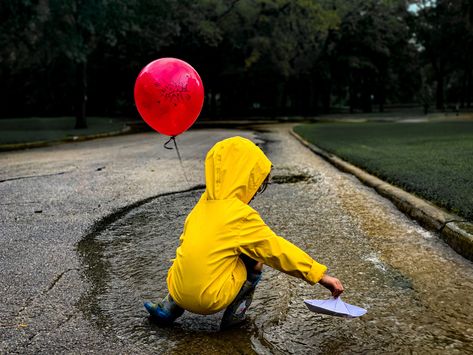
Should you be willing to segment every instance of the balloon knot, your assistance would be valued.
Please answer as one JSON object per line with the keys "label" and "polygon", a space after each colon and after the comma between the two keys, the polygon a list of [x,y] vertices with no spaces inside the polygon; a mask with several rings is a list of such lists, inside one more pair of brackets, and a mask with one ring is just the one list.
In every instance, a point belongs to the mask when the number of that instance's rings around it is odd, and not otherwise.
{"label": "balloon knot", "polygon": [[168,141],[167,140],[164,144],[164,148],[170,150],[174,149],[173,148],[168,146],[168,143],[169,145],[171,141],[174,141],[175,143],[175,136],[171,136]]}

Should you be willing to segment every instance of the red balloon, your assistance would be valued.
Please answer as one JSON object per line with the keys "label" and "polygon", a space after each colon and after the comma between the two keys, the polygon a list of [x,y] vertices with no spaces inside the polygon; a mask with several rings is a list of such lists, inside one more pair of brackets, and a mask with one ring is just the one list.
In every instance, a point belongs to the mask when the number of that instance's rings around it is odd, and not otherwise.
{"label": "red balloon", "polygon": [[143,68],[136,79],[134,90],[134,97],[136,106],[141,116],[147,124],[160,133],[171,136],[175,136],[187,130],[196,120],[202,108],[204,96],[204,88],[200,77],[196,70],[189,64],[181,60],[173,58],[161,58],[150,63]]}

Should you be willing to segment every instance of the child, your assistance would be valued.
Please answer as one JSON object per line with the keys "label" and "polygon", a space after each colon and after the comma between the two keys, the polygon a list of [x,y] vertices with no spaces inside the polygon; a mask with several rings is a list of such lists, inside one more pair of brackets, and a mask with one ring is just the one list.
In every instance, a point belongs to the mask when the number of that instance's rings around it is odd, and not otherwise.
{"label": "child", "polygon": [[260,280],[263,264],[304,280],[311,284],[319,283],[329,289],[335,298],[343,292],[343,287],[338,279],[325,275],[326,266],[318,263],[296,246],[275,234],[263,221],[258,213],[248,205],[256,194],[263,191],[267,185],[272,164],[262,151],[250,140],[240,137],[233,137],[219,142],[208,152],[205,163],[206,189],[199,201],[187,217],[173,264],[169,270],[167,280],[169,293],[161,303],[155,304],[146,301],[145,307],[152,316],[161,323],[170,324],[186,310],[200,314],[211,314],[225,309],[220,328],[224,329],[243,322],[246,310],[251,302],[255,287]]}

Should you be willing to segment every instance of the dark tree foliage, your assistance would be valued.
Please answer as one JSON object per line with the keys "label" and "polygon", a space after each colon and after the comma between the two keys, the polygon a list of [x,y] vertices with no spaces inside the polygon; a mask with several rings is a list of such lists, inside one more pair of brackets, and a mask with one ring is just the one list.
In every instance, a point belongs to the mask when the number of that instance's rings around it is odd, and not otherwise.
{"label": "dark tree foliage", "polygon": [[417,85],[412,80],[402,81],[415,74],[416,68],[410,61],[417,54],[414,46],[409,43],[410,33],[406,23],[409,15],[404,1],[359,0],[347,5],[339,12],[342,16],[340,29],[334,34],[334,51],[331,57],[333,72],[333,78],[340,90],[346,90],[338,95],[340,100],[345,97],[351,111],[360,110],[367,112],[371,112],[375,103],[379,104],[379,110],[382,111],[387,100],[396,102],[400,102],[412,100],[412,95]]}
{"label": "dark tree foliage", "polygon": [[239,0],[4,0],[0,4],[0,117],[51,115],[76,115],[77,128],[86,127],[86,114],[136,116],[133,100],[133,83],[141,68],[149,62],[160,57],[171,56],[180,58],[192,64],[202,76],[206,92],[204,114],[211,117],[253,115],[313,115],[346,107],[352,112],[361,111],[383,110],[387,104],[419,102],[427,108],[434,99],[438,108],[444,108],[447,103],[470,107],[473,96],[473,6],[470,0]]}
{"label": "dark tree foliage", "polygon": [[421,48],[420,52],[421,64],[424,69],[427,85],[434,86],[435,96],[436,109],[445,109],[446,103],[451,103],[470,107],[472,102],[473,88],[472,76],[473,72],[473,0],[443,0],[429,1],[423,0],[417,2],[419,9],[416,20],[413,25],[417,40]]}

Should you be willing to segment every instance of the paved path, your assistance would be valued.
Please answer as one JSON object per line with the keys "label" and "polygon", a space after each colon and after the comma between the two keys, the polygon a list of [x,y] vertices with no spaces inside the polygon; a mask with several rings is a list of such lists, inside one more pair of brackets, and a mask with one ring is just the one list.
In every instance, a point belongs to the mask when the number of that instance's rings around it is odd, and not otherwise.
{"label": "paved path", "polygon": [[[341,323],[330,318],[316,319],[320,324],[310,324],[312,342],[304,342],[304,319],[313,315],[302,311],[300,300],[306,297],[327,295],[320,287],[314,295],[314,289],[296,280],[270,271],[268,281],[258,290],[254,310],[255,336],[248,334],[248,343],[259,352],[301,352],[310,349],[348,351],[425,349],[425,344],[431,344],[430,350],[471,350],[473,335],[471,310],[473,306],[473,265],[456,254],[434,235],[418,226],[399,212],[387,201],[349,175],[343,174],[305,148],[287,133],[288,126],[273,126],[270,131],[256,135],[264,138],[277,175],[301,174],[311,177],[309,182],[294,184],[289,188],[279,184],[254,203],[272,227],[306,249],[329,266],[331,272],[345,282],[347,299],[371,309],[363,320]],[[0,305],[0,353],[77,352],[93,351],[99,353],[133,352],[134,347],[126,342],[105,336],[75,306],[90,286],[82,276],[83,271],[75,246],[97,221],[120,208],[165,192],[178,191],[203,183],[203,157],[213,143],[223,138],[238,134],[256,138],[255,133],[224,130],[198,130],[184,134],[179,141],[187,173],[187,182],[173,152],[161,148],[164,138],[153,134],[130,135],[27,151],[0,154],[0,192],[2,208],[0,214]],[[347,344],[343,333],[361,337]],[[428,329],[420,342],[416,341],[423,329]],[[268,305],[278,312],[264,312]],[[388,302],[387,308],[382,310],[383,302]],[[398,337],[392,335],[392,329],[398,332]],[[186,346],[177,344],[176,351]],[[203,344],[210,344],[204,336]],[[378,335],[369,333],[372,328]]]}
{"label": "paved path", "polygon": [[162,147],[165,137],[150,133],[116,137],[44,148],[0,154],[0,209],[0,353],[12,351],[27,352],[72,349],[79,352],[89,349],[113,351],[114,344],[103,340],[74,307],[88,286],[81,281],[80,268],[75,246],[97,220],[122,207],[162,193],[183,190],[203,182],[203,161],[205,153],[214,142],[232,135],[239,134],[251,137],[249,132],[214,130],[210,131],[200,130],[179,136],[179,141],[189,183],[184,177],[173,150],[167,150]]}

